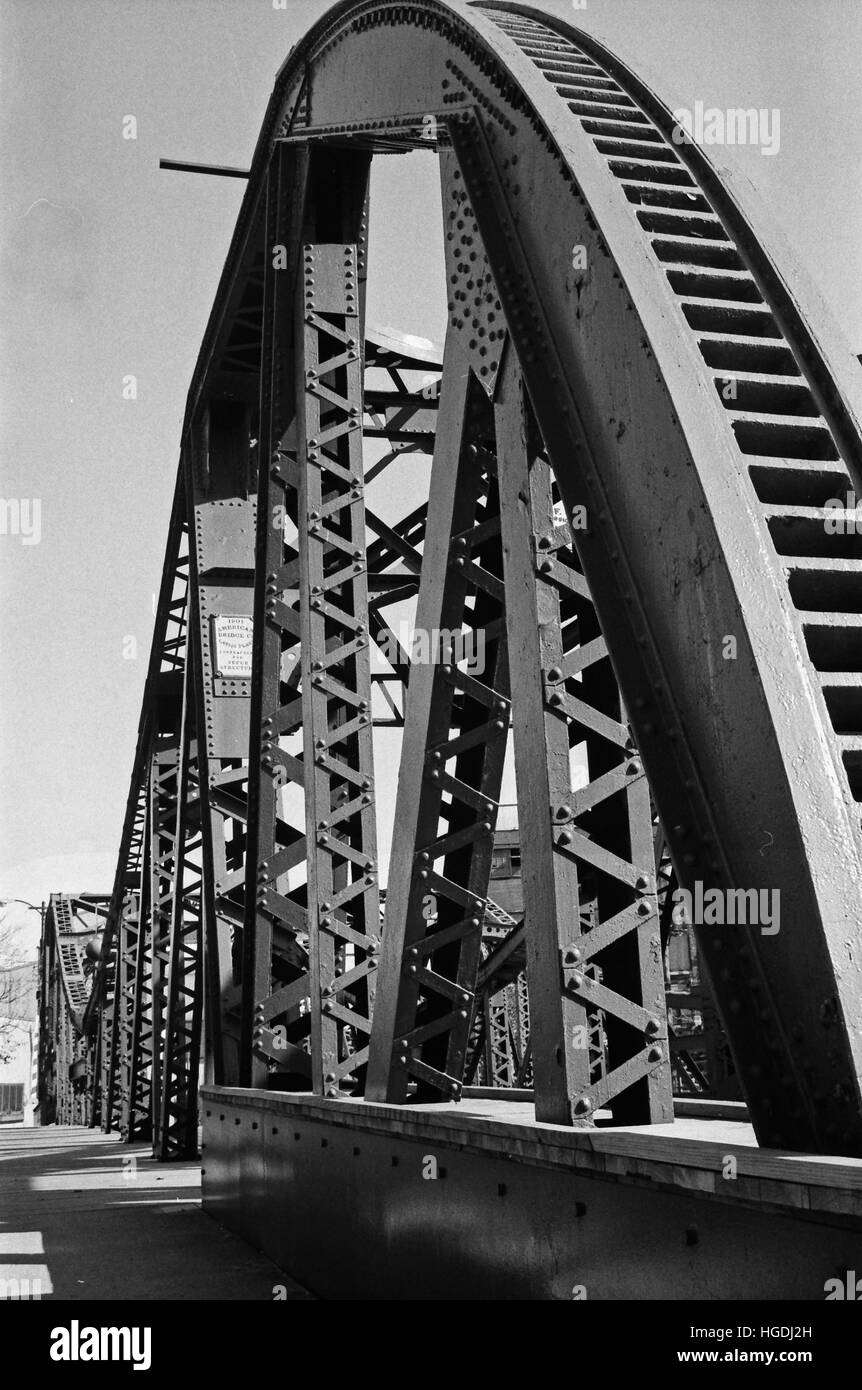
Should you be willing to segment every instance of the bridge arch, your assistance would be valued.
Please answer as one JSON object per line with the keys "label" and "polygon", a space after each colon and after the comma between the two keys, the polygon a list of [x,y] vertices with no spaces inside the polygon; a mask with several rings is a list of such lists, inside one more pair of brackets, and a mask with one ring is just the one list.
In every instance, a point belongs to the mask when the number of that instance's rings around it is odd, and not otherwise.
{"label": "bridge arch", "polygon": [[[693,893],[776,893],[771,921],[702,923],[698,936],[759,1139],[765,1145],[862,1152],[862,963],[859,950],[862,770],[862,552],[855,536],[829,532],[826,501],[862,491],[857,366],[748,194],[744,203],[701,148],[673,142],[674,116],[623,63],[589,35],[525,5],[434,0],[348,0],[333,7],[287,58],[268,109],[231,253],[190,394],[183,442],[195,650],[184,679],[195,688],[204,793],[202,891],[217,1052],[216,1079],[269,1085],[280,1060],[328,1096],[348,1082],[376,1101],[460,1095],[469,1047],[505,730],[513,720],[524,855],[526,957],[537,1115],[583,1125],[608,1106],[615,1121],[668,1117],[668,1058],[652,804],[679,883]],[[426,147],[440,154],[450,301],[425,534],[379,530],[366,541],[360,454],[367,174],[371,154]],[[446,629],[465,620],[488,639],[489,666],[478,683],[457,666],[411,669],[384,928],[378,940],[368,643],[384,630],[365,583],[381,546],[420,579],[417,622]],[[252,673],[232,678],[219,667],[211,623],[224,614],[254,626]],[[575,740],[588,745],[588,786],[571,785],[568,757]],[[605,1039],[579,1051],[570,1034],[599,1015]],[[284,779],[304,792],[303,824],[285,807]],[[444,905],[432,926],[421,908],[430,890]],[[227,848],[213,849],[220,818],[234,821]],[[259,460],[241,454],[251,417]],[[291,521],[282,534],[267,523],[276,507]],[[582,884],[597,883],[586,923]],[[260,491],[241,486],[259,468]],[[287,247],[284,278],[273,249]]]}

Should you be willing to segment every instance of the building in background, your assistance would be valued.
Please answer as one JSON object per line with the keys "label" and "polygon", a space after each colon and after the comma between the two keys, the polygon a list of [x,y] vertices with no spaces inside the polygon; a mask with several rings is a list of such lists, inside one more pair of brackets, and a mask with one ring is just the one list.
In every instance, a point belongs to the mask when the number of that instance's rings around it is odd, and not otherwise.
{"label": "building in background", "polygon": [[36,1088],[36,1070],[38,1054],[37,962],[29,961],[0,969],[0,1124],[17,1123],[33,1125]]}
{"label": "building in background", "polygon": [[523,892],[521,874],[521,862],[520,839],[517,820],[518,806],[503,804],[499,809],[496,825],[488,891],[492,900],[515,920],[520,920],[523,915]]}

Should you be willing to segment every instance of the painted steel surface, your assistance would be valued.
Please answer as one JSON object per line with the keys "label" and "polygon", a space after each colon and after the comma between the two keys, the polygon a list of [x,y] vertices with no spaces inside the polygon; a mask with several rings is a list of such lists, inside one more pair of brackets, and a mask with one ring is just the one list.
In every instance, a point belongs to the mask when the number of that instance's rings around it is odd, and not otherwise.
{"label": "painted steel surface", "polygon": [[[673,116],[623,63],[588,35],[526,6],[441,0],[341,0],[311,29],[280,70],[188,400],[180,469],[121,848],[93,992],[79,1010],[57,994],[56,1041],[63,1072],[86,1057],[89,1115],[130,1138],[150,1133],[163,1158],[193,1150],[202,1013],[210,1079],[408,1103],[457,1096],[484,1056],[485,1080],[532,1086],[538,1115],[575,1127],[669,1118],[671,1059],[697,1087],[700,1068],[672,1045],[661,973],[673,887],[716,894],[777,893],[781,925],[702,923],[697,938],[759,1141],[770,1148],[862,1154],[862,953],[859,949],[862,550],[825,527],[827,498],[862,491],[857,366],[752,198],[730,189],[699,148],[673,141]],[[431,350],[367,330],[364,317],[370,155],[436,150],[441,166],[450,318],[442,368]],[[489,895],[491,857],[510,714],[518,772],[525,920],[501,917]],[[382,934],[379,927],[372,696],[386,691],[388,725],[403,729],[396,825]],[[478,676],[461,661],[411,663],[390,630],[386,606],[418,596],[418,627],[479,633],[489,661]],[[407,451],[434,451],[429,496],[393,523],[366,503],[368,484]],[[587,782],[574,785],[570,753],[583,744]],[[371,676],[370,643],[387,652],[389,673]],[[376,463],[363,456],[364,440],[386,445]],[[236,638],[231,665],[222,646],[229,625]],[[432,366],[433,391],[414,384]]]}
{"label": "painted steel surface", "polygon": [[[783,1182],[756,1173],[757,1150],[751,1150],[751,1176],[741,1155],[739,1183],[722,1180],[722,1146],[693,1139],[653,1141],[642,1131],[603,1131],[601,1151],[588,1157],[589,1136],[569,1129],[573,1149],[552,1157],[557,1129],[512,1123],[497,1115],[496,1131],[488,1116],[458,1118],[445,1106],[451,1130],[428,1113],[412,1110],[402,1131],[396,1107],[376,1107],[363,1119],[361,1103],[323,1102],[214,1088],[203,1092],[205,1210],[270,1257],[319,1298],[359,1300],[745,1300],[822,1300],[825,1282],[840,1268],[853,1268],[859,1239],[861,1188],[857,1163],[840,1181],[856,1184],[845,1199],[856,1215],[830,1212],[835,1190],[808,1188],[807,1161],[790,1163]],[[799,1183],[812,1195],[811,1209],[803,1212],[792,1205]],[[511,1102],[497,1102],[497,1109],[520,1109]]]}

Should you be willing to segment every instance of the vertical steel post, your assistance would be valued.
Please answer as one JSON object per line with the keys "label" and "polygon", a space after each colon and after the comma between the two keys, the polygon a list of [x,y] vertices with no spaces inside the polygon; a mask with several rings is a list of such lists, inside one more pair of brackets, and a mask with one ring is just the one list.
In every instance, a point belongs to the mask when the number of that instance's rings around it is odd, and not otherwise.
{"label": "vertical steel post", "polygon": [[299,564],[302,589],[301,618],[309,916],[312,1077],[315,1091],[331,1095],[366,1064],[380,924],[375,818],[362,446],[362,349],[356,245],[307,243],[302,254],[303,388],[299,397],[300,485]]}
{"label": "vertical steel post", "polygon": [[[532,1052],[537,1118],[554,1123],[591,1124],[599,1107],[610,1106],[616,1122],[649,1123],[673,1118],[661,947],[653,861],[652,814],[646,779],[627,726],[593,604],[573,546],[580,517],[567,520],[555,502],[552,474],[526,394],[514,351],[504,364],[496,411],[518,795],[521,834]],[[572,752],[581,748],[586,785],[573,787]],[[595,918],[587,918],[585,890]]]}
{"label": "vertical steel post", "polygon": [[251,448],[252,421],[248,405],[233,399],[211,398],[205,403],[186,443],[185,462],[190,538],[192,656],[195,673],[197,748],[201,805],[208,1064],[211,1079],[220,1084],[236,1084],[239,1079],[241,937],[245,894],[248,755],[255,514],[256,505]]}
{"label": "vertical steel post", "polygon": [[260,460],[255,558],[254,643],[250,722],[248,853],[243,943],[240,1075],[244,1085],[263,1086],[270,1066],[308,1075],[310,1064],[304,1045],[308,1035],[307,964],[308,899],[301,867],[306,861],[304,794],[302,663],[300,650],[299,567],[296,535],[299,510],[299,466],[296,453],[296,276],[308,170],[307,151],[277,145],[268,172],[264,232],[264,272],[260,420]]}
{"label": "vertical steel post", "polygon": [[150,1097],[152,1133],[154,1150],[158,1148],[162,1085],[164,1004],[168,981],[167,974],[176,862],[180,847],[178,838],[179,824],[178,787],[179,783],[180,731],[175,727],[156,735],[151,766],[151,885],[150,974],[149,989],[144,998],[144,1006],[148,1011],[151,1062]]}
{"label": "vertical steel post", "polygon": [[198,1087],[203,997],[203,966],[201,933],[200,798],[196,767],[197,745],[194,718],[194,670],[193,653],[190,647],[186,662],[179,741],[180,761],[177,784],[176,850],[172,866],[167,972],[164,1007],[164,1033],[159,1121],[155,1154],[162,1159],[194,1157],[197,1153]]}
{"label": "vertical steel post", "polygon": [[360,1084],[366,1059],[379,921],[375,825],[362,435],[362,286],[367,156],[348,156],[340,200],[331,201],[331,156],[319,157],[293,147],[277,151],[270,169],[267,211],[267,268],[265,286],[263,432],[269,465],[262,471],[259,497],[257,618],[250,774],[250,833],[244,963],[243,1077],[260,1085],[269,1068],[309,1075],[315,1092],[334,1095],[342,1084]]}

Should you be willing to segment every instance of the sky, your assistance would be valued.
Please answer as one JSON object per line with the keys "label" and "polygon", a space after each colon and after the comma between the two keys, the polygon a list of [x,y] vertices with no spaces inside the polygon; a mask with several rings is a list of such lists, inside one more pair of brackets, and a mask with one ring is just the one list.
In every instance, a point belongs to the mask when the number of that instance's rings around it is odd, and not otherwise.
{"label": "sky", "polygon": [[[0,534],[0,895],[38,902],[52,891],[111,891],[162,565],[185,396],[240,203],[243,182],[159,171],[159,157],[248,167],[277,69],[300,34],[329,6],[322,0],[205,0],[0,0],[0,136],[3,164],[0,235],[0,497],[19,500],[20,534]],[[781,109],[781,150],[772,158],[746,146],[722,150],[722,167],[753,182],[855,351],[862,352],[862,128],[856,112],[862,19],[860,0],[588,0],[585,9],[563,0],[533,6],[569,19],[618,51],[672,108],[756,106]],[[374,166],[369,320],[441,340],[440,265],[433,159],[409,155]],[[39,920],[23,908],[8,908],[33,939]],[[135,377],[136,399],[124,399],[125,378]]]}

